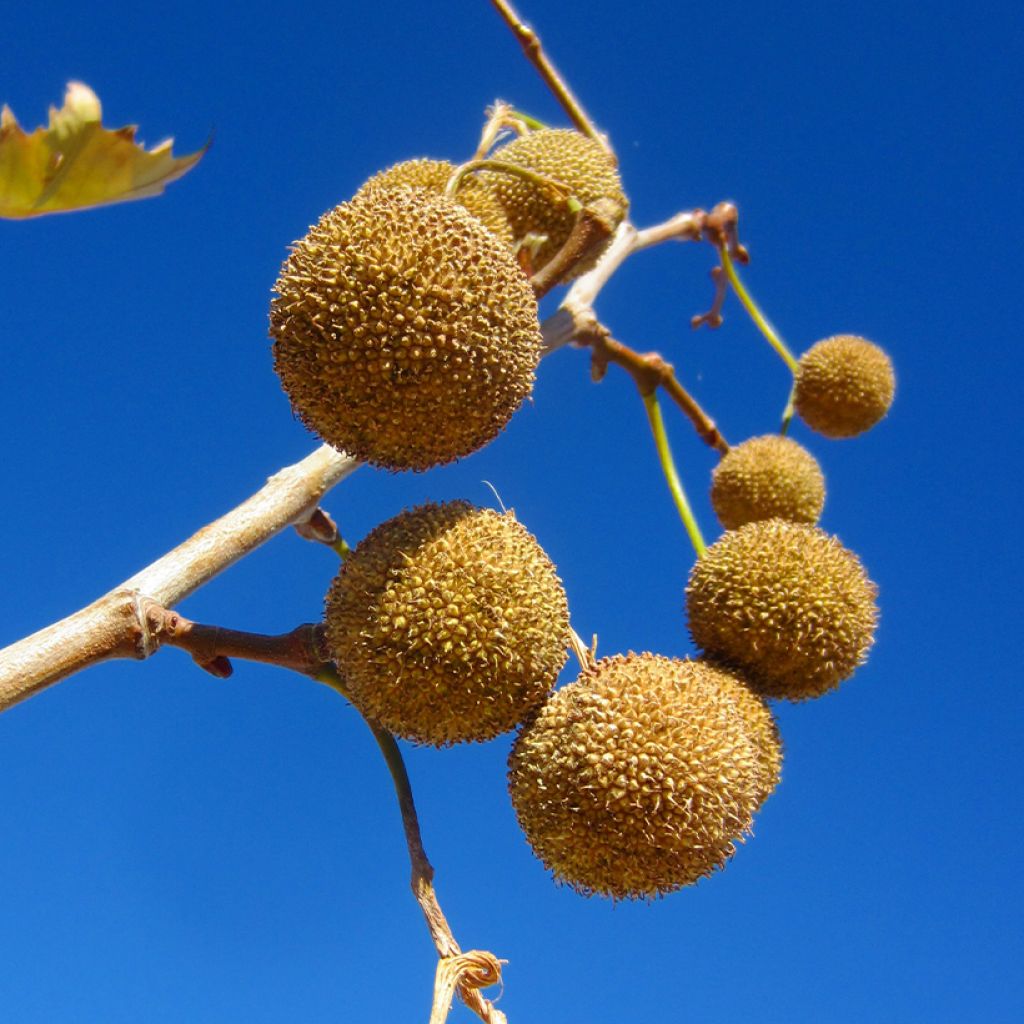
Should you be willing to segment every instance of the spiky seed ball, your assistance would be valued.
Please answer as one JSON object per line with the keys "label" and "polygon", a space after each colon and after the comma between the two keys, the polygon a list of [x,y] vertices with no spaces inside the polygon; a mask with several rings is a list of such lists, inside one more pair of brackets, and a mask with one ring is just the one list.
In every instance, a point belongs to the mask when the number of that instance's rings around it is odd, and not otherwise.
{"label": "spiky seed ball", "polygon": [[725,534],[702,555],[691,572],[686,594],[690,632],[695,643],[708,655],[737,667],[761,695],[799,700],[820,696],[837,686],[863,662],[872,643],[877,622],[876,590],[856,556],[825,532],[808,525],[773,519],[749,524]]}
{"label": "spiky seed ball", "polygon": [[328,212],[294,248],[277,281],[270,315],[276,370],[299,418],[327,442],[362,460],[391,469],[423,470],[470,454],[496,436],[531,389],[541,344],[536,302],[527,281],[508,250],[469,212],[447,199],[411,189],[372,190]]}
{"label": "spiky seed ball", "polygon": [[[518,165],[566,185],[583,206],[592,206],[600,200],[610,201],[621,213],[614,226],[626,216],[628,205],[615,164],[598,142],[572,129],[541,129],[521,136],[494,152],[492,159]],[[530,234],[547,236],[534,254],[533,263],[536,269],[543,267],[561,248],[569,238],[577,217],[547,189],[538,184],[508,173],[484,172],[480,176],[501,202],[515,238],[519,242]],[[596,257],[574,269],[572,276],[578,276],[597,262]]]}
{"label": "spiky seed ball", "polygon": [[[406,187],[424,190],[434,195],[443,196],[450,178],[456,168],[448,161],[422,158],[404,161],[376,174],[365,183],[356,194],[357,199],[370,190],[378,188],[387,189]],[[512,231],[500,202],[494,194],[474,175],[468,175],[463,178],[453,200],[474,215],[506,245],[511,246],[513,242]]]}
{"label": "spiky seed ball", "polygon": [[550,561],[530,533],[509,512],[502,515],[459,501],[443,504],[427,504],[404,512],[374,529],[346,560],[326,599],[326,639],[353,699],[362,711],[401,737],[438,746],[469,740],[488,740],[515,727],[549,694],[567,657],[569,625],[566,595]]}
{"label": "spiky seed ball", "polygon": [[735,529],[749,522],[776,517],[798,522],[816,524],[821,514],[825,498],[825,480],[819,465],[810,452],[790,438],[778,435],[768,435],[749,439],[729,449],[712,473],[711,502],[719,520],[726,529]]}
{"label": "spiky seed ball", "polygon": [[583,893],[623,898],[654,897],[693,883],[724,864],[734,851],[733,843],[749,829],[751,816],[765,783],[762,765],[734,696],[739,684],[733,676],[701,662],[675,660],[651,654],[609,657],[550,698],[522,728],[508,761],[510,794],[518,820],[533,850],[555,877]]}
{"label": "spiky seed ball", "polygon": [[813,430],[831,438],[845,438],[855,436],[871,428],[885,416],[892,403],[895,390],[895,376],[891,361],[882,349],[866,339],[851,335],[839,335],[818,342],[800,357],[794,392],[794,409]]}
{"label": "spiky seed ball", "polygon": [[700,659],[696,663],[707,664],[708,671],[714,671],[724,675],[729,682],[723,682],[723,687],[728,693],[743,720],[748,736],[752,741],[760,769],[759,781],[756,791],[756,809],[760,807],[777,786],[780,780],[783,755],[781,736],[773,713],[762,698],[752,690],[743,676],[736,674],[725,666],[713,665]]}

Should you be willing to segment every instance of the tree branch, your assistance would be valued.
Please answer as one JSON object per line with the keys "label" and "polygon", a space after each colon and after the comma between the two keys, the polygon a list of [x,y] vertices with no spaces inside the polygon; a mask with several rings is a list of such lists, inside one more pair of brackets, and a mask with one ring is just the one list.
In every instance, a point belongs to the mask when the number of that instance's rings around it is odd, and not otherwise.
{"label": "tree branch", "polygon": [[[81,669],[114,658],[147,659],[159,646],[145,622],[145,599],[169,609],[285,528],[313,520],[304,535],[324,533],[325,526],[316,519],[317,504],[329,490],[359,467],[358,461],[324,444],[303,460],[276,473],[260,491],[216,521],[203,528],[185,542],[86,607],[0,651],[0,713]],[[707,214],[699,210],[678,214],[665,223],[639,232],[628,220],[621,223],[599,264],[574,282],[557,312],[542,324],[544,356],[591,332],[598,323],[592,307],[599,293],[630,254],[666,240],[699,240]]]}
{"label": "tree branch", "polygon": [[299,462],[276,473],[260,491],[221,518],[198,531],[191,538],[84,609],[0,651],[0,712],[79,670],[113,657],[146,659],[158,646],[145,626],[144,597],[170,608],[286,527],[309,517],[324,494],[358,467],[356,460],[325,445]]}

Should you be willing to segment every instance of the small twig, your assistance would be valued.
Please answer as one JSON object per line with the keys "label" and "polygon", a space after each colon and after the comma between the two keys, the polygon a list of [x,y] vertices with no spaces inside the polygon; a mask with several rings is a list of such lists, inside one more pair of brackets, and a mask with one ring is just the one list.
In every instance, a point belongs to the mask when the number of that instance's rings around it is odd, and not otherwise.
{"label": "small twig", "polygon": [[[410,781],[398,743],[388,731],[369,718],[363,716],[382,753],[390,773],[398,801],[411,867],[411,888],[424,916],[438,956],[444,960],[462,955],[462,951],[455,938],[437,899],[433,884],[434,870],[427,856],[423,843]],[[494,1017],[491,1003],[482,997],[471,979],[462,978],[459,983],[459,992],[466,1005],[488,1024],[499,1024],[503,1016]],[[339,672],[332,666],[325,666],[315,677],[352,702]],[[500,980],[500,966],[497,972],[496,982]],[[501,963],[492,957],[494,964]]]}
{"label": "small twig", "polygon": [[579,665],[582,672],[589,672],[594,669],[596,662],[597,636],[593,636],[591,644],[589,648],[576,631],[570,627],[570,648]]}
{"label": "small twig", "polygon": [[597,141],[606,151],[611,159],[617,163],[616,157],[603,135],[599,133],[568,85],[547,57],[537,34],[525,24],[507,0],[492,0],[493,5],[520,44],[526,57],[535,68],[578,130]]}
{"label": "small twig", "polygon": [[692,423],[699,437],[709,446],[723,453],[729,451],[729,446],[713,421],[686,390],[675,375],[673,366],[657,352],[640,353],[610,337],[606,329],[599,325],[593,331],[577,342],[591,347],[591,376],[596,382],[603,378],[610,363],[619,365],[629,372],[643,397],[654,394],[660,386]]}
{"label": "small twig", "polygon": [[318,624],[304,624],[287,633],[275,635],[260,634],[195,623],[176,612],[151,601],[143,600],[143,620],[148,631],[147,643],[156,646],[173,646],[187,651],[201,668],[222,679],[232,675],[231,657],[275,665],[314,677],[323,672],[330,658],[323,646],[322,626]]}

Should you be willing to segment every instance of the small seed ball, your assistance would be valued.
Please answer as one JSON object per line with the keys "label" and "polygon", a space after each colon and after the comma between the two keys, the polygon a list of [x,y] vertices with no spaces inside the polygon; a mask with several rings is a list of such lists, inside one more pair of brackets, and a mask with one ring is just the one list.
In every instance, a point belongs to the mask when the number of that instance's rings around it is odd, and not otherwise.
{"label": "small seed ball", "polygon": [[[615,163],[599,142],[572,129],[541,129],[522,135],[494,152],[493,160],[517,165],[567,186],[574,197],[585,207],[592,207],[601,199],[618,212],[614,227],[626,216],[628,204]],[[500,201],[517,242],[531,234],[545,237],[533,255],[534,266],[538,270],[551,260],[568,240],[576,221],[576,214],[549,189],[537,183],[508,172],[489,171],[480,173],[481,179]],[[566,281],[591,268],[599,257],[599,253],[575,266]]]}
{"label": "small seed ball", "polygon": [[418,188],[372,189],[327,213],[294,248],[278,279],[271,314],[275,367],[298,417],[327,442],[361,460],[393,470],[424,470],[466,456],[496,437],[531,390],[542,347],[536,301],[527,280],[506,246],[460,205]]}
{"label": "small seed ball", "polygon": [[876,590],[856,556],[825,532],[808,525],[773,519],[748,524],[723,535],[698,561],[691,572],[686,594],[690,633],[695,643],[709,656],[738,668],[761,695],[799,700],[820,696],[837,686],[863,662],[872,643],[877,622]]}
{"label": "small seed ball", "polygon": [[[391,189],[405,187],[424,190],[439,197],[445,195],[448,182],[456,168],[450,161],[422,158],[402,162],[377,173],[366,182],[355,195],[357,199],[372,189]],[[456,193],[451,198],[475,216],[508,247],[513,244],[512,231],[499,199],[474,175],[470,174],[463,178]]]}
{"label": "small seed ball", "polygon": [[457,742],[488,740],[517,726],[550,692],[567,657],[569,630],[567,600],[556,570],[531,534],[510,513],[502,514],[458,501],[420,506],[404,512],[374,529],[345,561],[326,599],[325,630],[326,641],[354,703],[367,715],[397,735],[425,744],[444,746]]}
{"label": "small seed ball", "polygon": [[730,858],[769,782],[766,762],[738,706],[736,691],[743,688],[734,675],[699,661],[681,661],[649,653],[607,658],[554,695],[523,726],[509,758],[509,790],[516,815],[530,845],[555,878],[586,895],[599,894],[616,898],[647,898],[662,895],[708,876]]}
{"label": "small seed ball", "polygon": [[712,473],[711,502],[719,520],[725,529],[735,529],[749,522],[778,517],[792,521],[815,524],[821,515],[825,498],[825,480],[819,465],[810,452],[790,438],[778,435],[768,435],[749,439],[729,449]]}
{"label": "small seed ball", "polygon": [[851,335],[839,335],[818,342],[801,356],[795,384],[794,409],[810,428],[829,438],[848,438],[867,431],[886,415],[892,403],[895,390],[895,376],[891,361],[882,349],[866,339]]}

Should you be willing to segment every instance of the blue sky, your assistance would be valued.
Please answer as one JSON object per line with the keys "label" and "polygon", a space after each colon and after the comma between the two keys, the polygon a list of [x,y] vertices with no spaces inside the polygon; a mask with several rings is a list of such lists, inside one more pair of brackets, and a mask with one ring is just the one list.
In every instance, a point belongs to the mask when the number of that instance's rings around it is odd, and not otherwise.
{"label": "blue sky", "polygon": [[[860,554],[881,589],[882,626],[870,662],[831,697],[778,710],[787,753],[783,782],[725,872],[652,905],[609,904],[554,887],[518,832],[503,789],[508,742],[407,754],[442,902],[460,941],[509,959],[502,1007],[512,1021],[704,1020],[795,1023],[1019,1021],[1021,788],[1019,326],[1013,257],[1022,226],[1019,69],[1024,31],[1019,5],[1007,3],[716,4],[524,4],[523,11],[617,149],[638,225],[730,197],[754,259],[744,278],[795,351],[841,330],[867,334],[891,352],[899,388],[891,418],[859,441],[828,442],[794,428],[823,464],[830,490],[823,525]],[[268,294],[289,243],[376,170],[408,156],[466,157],[474,148],[485,106],[499,96],[555,124],[561,115],[484,0],[414,5],[141,5],[20,5],[6,14],[0,97],[31,128],[74,78],[97,90],[110,125],[137,122],[147,143],[173,133],[182,152],[216,139],[201,165],[160,199],[0,227],[3,476],[1,643],[14,640],[83,605],[231,507],[316,444],[291,414],[270,366]],[[329,690],[279,670],[239,664],[231,681],[215,681],[171,649],[144,663],[110,663],[61,684],[0,716],[0,1006],[11,1023],[426,1020],[435,959],[407,885],[406,855],[386,773],[359,717]],[[534,397],[494,445],[454,466],[415,476],[360,470],[324,503],[353,541],[404,507],[431,498],[492,503],[489,480],[559,564],[579,633],[599,633],[600,650],[689,654],[681,594],[693,556],[662,483],[639,399],[622,373],[592,386],[585,354],[566,349],[543,363]],[[688,317],[707,306],[710,249],[668,245],[631,260],[601,296],[598,312],[625,343],[665,353],[732,442],[773,429],[788,386],[785,369],[731,300],[720,332],[691,333]],[[286,534],[211,584],[182,606],[195,619],[273,633],[316,618],[335,568],[331,553]],[[707,537],[717,534],[705,492],[714,457],[671,412],[668,430]]]}

